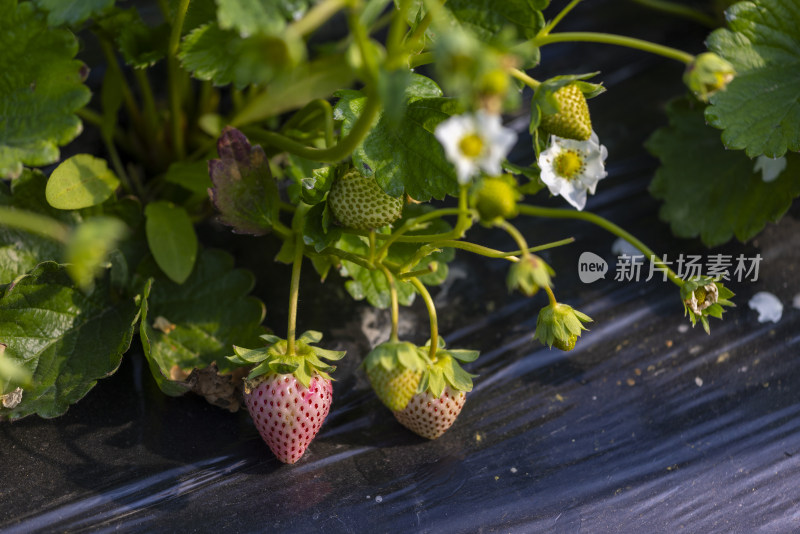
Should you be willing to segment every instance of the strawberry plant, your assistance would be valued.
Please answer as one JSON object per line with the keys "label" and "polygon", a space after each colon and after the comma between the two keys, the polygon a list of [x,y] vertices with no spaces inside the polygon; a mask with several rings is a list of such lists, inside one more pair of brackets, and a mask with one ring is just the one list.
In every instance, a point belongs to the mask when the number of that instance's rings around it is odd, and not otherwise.
{"label": "strawberry plant", "polygon": [[[556,298],[550,256],[575,240],[558,233],[560,219],[580,219],[626,240],[675,286],[675,310],[710,332],[710,317],[721,319],[734,294],[714,272],[684,277],[628,231],[584,208],[607,177],[608,151],[600,139],[605,126],[590,118],[591,102],[605,92],[602,73],[565,73],[542,80],[541,49],[569,42],[589,42],[659,55],[684,65],[685,90],[666,106],[668,124],[651,135],[645,148],[661,162],[649,190],[661,202],[660,216],[679,238],[699,238],[708,246],[753,238],[769,222],[777,222],[800,193],[800,68],[800,12],[794,0],[751,0],[729,6],[726,23],[696,9],[658,1],[651,6],[711,27],[707,51],[697,55],[640,39],[606,33],[554,31],[580,2],[455,0],[161,0],[154,2],[43,0],[0,0],[0,110],[0,420],[59,416],[115,370],[137,336],[154,381],[166,396],[200,393],[213,403],[235,411],[243,402],[267,445],[283,463],[297,463],[322,426],[334,396],[335,360],[363,358],[363,369],[377,396],[401,424],[427,439],[436,439],[455,423],[472,389],[478,351],[446,347],[440,335],[432,288],[446,281],[456,251],[508,263],[507,287],[529,298],[546,298],[530,338],[565,351],[578,350],[592,318]],[[297,337],[301,270],[312,269],[328,286],[342,285],[351,298],[391,312],[391,333],[365,356],[315,346],[323,336],[313,329]],[[231,253],[210,248],[205,234],[214,226],[278,244],[277,262],[291,265],[291,276],[269,285],[288,288],[287,325],[270,322],[262,302],[249,294],[259,273],[238,268]],[[399,339],[400,310],[421,298],[430,319],[419,339]],[[514,221],[522,216],[551,220],[553,232],[533,244]],[[475,222],[511,239],[512,250],[496,249],[470,240]],[[522,117],[531,139],[523,155],[509,156],[524,135],[511,119]],[[326,324],[302,325],[325,332]]]}

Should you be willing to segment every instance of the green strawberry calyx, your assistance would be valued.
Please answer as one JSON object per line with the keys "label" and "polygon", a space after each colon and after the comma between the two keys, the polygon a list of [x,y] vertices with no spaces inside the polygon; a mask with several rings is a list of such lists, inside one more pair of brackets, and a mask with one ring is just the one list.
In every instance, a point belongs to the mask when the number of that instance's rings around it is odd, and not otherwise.
{"label": "green strawberry calyx", "polygon": [[590,317],[566,304],[556,302],[541,309],[537,318],[537,324],[534,338],[549,347],[555,346],[562,350],[568,351],[573,349],[577,340],[583,330],[588,330],[582,323],[593,321]]}
{"label": "green strawberry calyx", "polygon": [[686,280],[680,290],[681,297],[684,307],[685,315],[689,315],[693,328],[699,320],[707,334],[710,334],[709,316],[721,319],[725,306],[732,307],[736,305],[730,299],[736,294],[719,282],[719,278],[703,277]]}
{"label": "green strawberry calyx", "polygon": [[322,339],[322,333],[315,331],[305,331],[295,342],[295,349],[294,354],[287,354],[288,341],[274,335],[268,334],[259,336],[268,343],[265,347],[251,349],[233,346],[234,355],[226,358],[232,362],[241,366],[256,365],[246,378],[246,389],[251,389],[255,387],[265,378],[273,374],[293,374],[303,386],[308,387],[312,378],[316,374],[327,380],[331,379],[330,375],[336,368],[322,361],[322,359],[336,361],[344,357],[345,351],[335,351],[312,346]]}
{"label": "green strawberry calyx", "polygon": [[[479,351],[458,349],[445,349],[445,341],[440,337],[435,361],[428,364],[424,371],[418,387],[417,393],[429,392],[436,398],[441,397],[447,386],[456,391],[470,392],[473,387],[473,378],[478,376],[464,370],[460,363],[469,363],[475,361],[479,356]],[[430,342],[423,349],[429,347]]]}
{"label": "green strawberry calyx", "polygon": [[396,369],[408,369],[416,372],[420,372],[424,370],[430,362],[426,351],[409,342],[391,340],[380,344],[373,348],[364,360],[363,365],[368,372],[373,369],[379,366],[383,367],[387,371],[392,371]]}

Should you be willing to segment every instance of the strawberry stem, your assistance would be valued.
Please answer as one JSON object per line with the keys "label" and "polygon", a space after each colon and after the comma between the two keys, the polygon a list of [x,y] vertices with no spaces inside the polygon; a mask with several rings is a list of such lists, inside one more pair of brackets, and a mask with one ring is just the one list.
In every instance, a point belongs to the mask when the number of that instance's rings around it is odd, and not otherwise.
{"label": "strawberry stem", "polygon": [[436,361],[436,353],[438,346],[438,323],[435,305],[431,296],[424,284],[417,278],[410,278],[409,280],[421,295],[426,305],[430,320],[430,340],[429,357],[432,363]]}
{"label": "strawberry stem", "polygon": [[539,36],[546,36],[576,5],[583,0],[573,0],[559,12],[554,19],[550,22],[543,28],[539,34]]}
{"label": "strawberry stem", "polygon": [[296,328],[297,310],[301,269],[304,252],[303,233],[297,233],[296,236],[295,248],[290,289],[287,335],[287,355],[292,357],[295,353],[295,344]]}
{"label": "strawberry stem", "polygon": [[188,9],[190,0],[179,0],[175,13],[170,34],[167,60],[171,127],[173,146],[177,159],[183,159],[185,155],[185,149],[181,119],[182,115],[180,87],[180,71],[177,56],[183,25]]}
{"label": "strawberry stem", "polygon": [[547,292],[550,303],[551,306],[555,307],[558,303],[551,288],[548,286],[544,286],[545,291]]}
{"label": "strawberry stem", "polygon": [[712,17],[696,9],[687,6],[664,0],[630,0],[648,8],[688,19],[713,29],[719,26],[718,22]]}
{"label": "strawberry stem", "polygon": [[618,45],[640,50],[676,60],[688,65],[694,61],[694,56],[686,52],[670,47],[639,39],[611,34],[591,32],[563,32],[559,33],[546,35],[540,35],[533,39],[533,44],[540,47],[548,44],[562,42],[591,42]]}
{"label": "strawberry stem", "polygon": [[540,217],[553,218],[565,218],[580,219],[591,223],[597,225],[613,234],[626,240],[640,251],[657,267],[666,271],[668,279],[679,287],[684,286],[684,281],[680,278],[668,267],[663,262],[654,252],[641,241],[625,230],[608,220],[593,213],[563,209],[547,208],[529,205],[519,204],[518,209],[520,214]]}
{"label": "strawberry stem", "polygon": [[523,71],[517,68],[513,68],[509,70],[510,74],[530,87],[535,90],[541,85],[541,83],[528,75]]}
{"label": "strawberry stem", "polygon": [[530,255],[528,244],[524,237],[514,225],[505,220],[500,221],[496,225],[506,231],[515,241],[519,247],[523,257],[526,257]]}
{"label": "strawberry stem", "polygon": [[307,35],[311,33],[331,18],[337,12],[348,4],[348,0],[323,0],[310,9],[304,16],[287,27],[287,31],[292,31],[301,36]]}
{"label": "strawberry stem", "polygon": [[390,296],[391,300],[391,326],[390,341],[395,342],[399,342],[398,333],[399,309],[399,304],[396,283],[394,278],[389,270],[383,264],[379,264],[379,267],[386,278],[389,285]]}

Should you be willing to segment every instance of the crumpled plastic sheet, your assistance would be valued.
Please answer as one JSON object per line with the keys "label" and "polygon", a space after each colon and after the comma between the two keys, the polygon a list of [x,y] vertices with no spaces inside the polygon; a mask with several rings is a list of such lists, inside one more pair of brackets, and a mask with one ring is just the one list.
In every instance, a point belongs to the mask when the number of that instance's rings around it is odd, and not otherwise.
{"label": "crumpled plastic sheet", "polygon": [[[712,335],[687,327],[677,289],[666,281],[615,282],[613,236],[576,221],[520,223],[532,244],[574,235],[577,243],[542,255],[557,269],[556,295],[596,320],[572,353],[550,350],[531,340],[543,296],[532,299],[506,293],[504,282],[507,264],[458,254],[450,280],[436,293],[442,332],[449,346],[478,349],[483,355],[467,369],[480,375],[455,426],[432,443],[405,431],[376,399],[357,364],[371,345],[388,336],[388,315],[349,301],[333,279],[323,286],[306,270],[300,302],[300,327],[324,330],[324,346],[350,351],[335,375],[333,410],[303,459],[293,467],[280,464],[263,444],[246,412],[231,415],[193,396],[166,398],[157,391],[138,348],[128,355],[117,374],[103,381],[61,419],[28,419],[0,426],[0,530],[7,533],[63,531],[185,532],[522,532],[766,532],[800,531],[800,312],[790,305],[799,288],[798,209],[749,244],[729,244],[710,253],[763,255],[758,282],[731,282],[737,304],[722,321],[712,320]],[[608,178],[587,207],[632,230],[661,254],[709,253],[695,242],[674,239],[656,218],[657,204],[645,192],[654,163],[641,155],[640,138],[651,126],[632,117],[600,139],[612,147]],[[592,107],[597,118],[630,99],[631,69],[656,81],[667,65],[650,61],[607,69],[604,78],[612,90]],[[212,229],[212,240],[233,244],[240,265],[260,268],[275,254],[250,240]],[[758,291],[772,291],[785,305],[779,323],[760,323],[746,301]],[[588,285],[577,280],[577,257],[588,249],[610,262],[607,278]],[[266,275],[256,290],[268,303],[268,324],[280,330],[286,288],[272,286]],[[420,344],[427,338],[425,309],[419,302],[402,312],[401,332]],[[510,240],[479,227],[469,235],[495,247],[512,248]],[[288,278],[278,265],[274,276]]]}

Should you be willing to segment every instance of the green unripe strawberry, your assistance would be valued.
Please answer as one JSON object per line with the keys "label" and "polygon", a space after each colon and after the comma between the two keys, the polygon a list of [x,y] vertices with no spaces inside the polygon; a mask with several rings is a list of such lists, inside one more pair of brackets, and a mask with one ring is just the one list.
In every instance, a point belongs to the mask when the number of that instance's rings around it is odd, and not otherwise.
{"label": "green unripe strawberry", "polygon": [[357,169],[352,169],[335,180],[328,196],[328,204],[334,217],[339,224],[345,227],[362,230],[370,230],[387,225],[399,218],[403,207],[403,198],[396,198],[387,194],[382,190],[373,177],[364,176]]}
{"label": "green unripe strawberry", "polygon": [[553,346],[563,351],[568,352],[573,350],[576,344],[577,340],[577,335],[569,335],[567,339],[563,340],[558,338],[554,339]]}
{"label": "green unripe strawberry", "polygon": [[542,116],[540,125],[544,130],[553,135],[564,138],[586,141],[591,137],[592,129],[591,120],[588,106],[585,96],[578,86],[573,83],[560,88],[553,94],[558,104],[559,111],[555,114]]}
{"label": "green unripe strawberry", "polygon": [[482,222],[490,223],[498,219],[513,218],[517,213],[517,202],[519,194],[511,181],[502,176],[495,178],[485,178],[476,185],[471,198],[473,206],[478,212]]}
{"label": "green unripe strawberry", "polygon": [[366,356],[364,364],[368,378],[377,396],[391,411],[399,411],[405,409],[411,399],[415,395],[426,364],[426,358],[422,350],[409,342],[389,341],[377,346]]}
{"label": "green unripe strawberry", "polygon": [[377,366],[368,371],[368,377],[373,389],[383,404],[393,411],[399,411],[404,409],[415,394],[422,375],[421,371],[414,371],[406,368],[398,367],[391,370],[387,370],[381,366]]}

